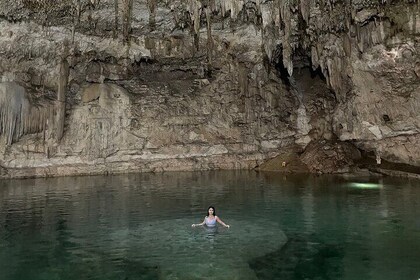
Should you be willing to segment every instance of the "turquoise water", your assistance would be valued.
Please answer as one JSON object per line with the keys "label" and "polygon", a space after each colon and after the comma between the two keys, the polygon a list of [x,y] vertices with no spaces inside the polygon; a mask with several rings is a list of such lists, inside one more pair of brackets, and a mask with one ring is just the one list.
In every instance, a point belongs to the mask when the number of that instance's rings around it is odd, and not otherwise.
{"label": "turquoise water", "polygon": [[[268,173],[218,171],[214,172],[147,174],[0,181],[0,280],[32,279],[232,279],[420,279],[420,184],[419,180],[352,178],[326,176],[314,177],[305,175],[290,176]],[[231,226],[230,230],[220,227],[215,231],[199,228],[191,228],[191,223],[201,223],[208,205],[214,205],[218,216]]]}

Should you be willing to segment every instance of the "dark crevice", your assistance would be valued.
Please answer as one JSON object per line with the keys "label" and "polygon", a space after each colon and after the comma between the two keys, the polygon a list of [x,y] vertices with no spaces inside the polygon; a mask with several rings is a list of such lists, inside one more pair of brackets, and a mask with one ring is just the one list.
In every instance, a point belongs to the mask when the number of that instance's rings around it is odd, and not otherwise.
{"label": "dark crevice", "polygon": [[384,114],[382,117],[385,122],[390,122],[391,120],[389,116],[390,115]]}
{"label": "dark crevice", "polygon": [[278,76],[287,87],[290,87],[291,84],[289,78],[290,76],[287,69],[284,65],[283,62],[283,48],[280,46],[278,46],[275,51],[273,55],[274,66],[277,71]]}
{"label": "dark crevice", "polygon": [[155,64],[157,61],[154,59],[147,57],[141,57],[140,60],[136,61],[135,64],[138,65],[148,65]]}
{"label": "dark crevice", "polygon": [[289,79],[290,76],[289,75],[287,70],[284,66],[282,62],[275,64],[275,69],[276,69],[278,73],[280,78],[285,85],[289,87],[291,85]]}
{"label": "dark crevice", "polygon": [[315,78],[317,77],[321,79],[322,81],[326,82],[326,78],[322,72],[321,68],[319,67],[314,70],[311,66],[309,69],[309,70],[311,74],[311,78]]}
{"label": "dark crevice", "polygon": [[355,162],[357,163],[359,167],[368,169],[373,171],[378,168],[380,169],[397,171],[416,174],[420,174],[420,167],[404,163],[393,162],[391,161],[386,160],[383,158],[381,158],[381,164],[377,164],[376,159],[376,154],[372,151],[363,151],[362,149],[362,157],[359,161]]}

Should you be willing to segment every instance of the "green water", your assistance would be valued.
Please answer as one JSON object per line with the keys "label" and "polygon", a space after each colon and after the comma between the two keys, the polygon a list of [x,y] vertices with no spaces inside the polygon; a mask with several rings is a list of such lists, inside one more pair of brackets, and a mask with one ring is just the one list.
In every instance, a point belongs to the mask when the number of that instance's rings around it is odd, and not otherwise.
{"label": "green water", "polygon": [[[328,176],[286,176],[270,173],[220,171],[214,172],[147,174],[0,181],[0,280],[101,279],[365,279],[420,279],[420,182],[416,180],[365,178],[348,178]],[[232,227],[228,229],[220,227],[215,231],[202,228],[191,228],[191,223],[201,223],[208,205],[214,205],[218,216]]]}

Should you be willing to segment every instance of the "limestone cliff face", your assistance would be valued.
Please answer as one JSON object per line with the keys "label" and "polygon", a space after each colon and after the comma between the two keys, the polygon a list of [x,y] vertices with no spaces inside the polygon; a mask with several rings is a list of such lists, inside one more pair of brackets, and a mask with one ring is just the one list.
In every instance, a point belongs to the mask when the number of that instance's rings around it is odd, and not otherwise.
{"label": "limestone cliff face", "polygon": [[[314,156],[325,141],[355,146],[366,153],[376,154],[386,161],[420,167],[420,161],[420,3],[415,0],[396,1],[284,0],[263,1],[215,0],[202,1],[110,0],[0,0],[0,117],[1,139],[0,176],[5,177],[83,174],[143,171],[253,168],[287,150],[302,155],[302,161],[311,166],[324,166],[313,161],[332,153],[331,158],[346,158],[346,153],[330,151],[319,156]],[[316,172],[332,172],[345,169],[338,162],[329,164],[327,170],[308,168]],[[343,161],[346,166],[354,164],[354,152]]]}

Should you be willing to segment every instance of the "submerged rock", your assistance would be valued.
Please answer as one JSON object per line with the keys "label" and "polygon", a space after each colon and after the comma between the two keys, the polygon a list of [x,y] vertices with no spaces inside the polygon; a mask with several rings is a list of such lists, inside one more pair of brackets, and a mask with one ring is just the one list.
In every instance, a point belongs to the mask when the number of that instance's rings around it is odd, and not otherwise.
{"label": "submerged rock", "polygon": [[280,249],[287,241],[287,237],[275,222],[262,220],[250,222],[243,220],[228,220],[232,228],[227,229],[218,227],[213,229],[203,227],[191,228],[192,219],[175,219],[148,223],[136,229],[117,230],[106,236],[107,240],[97,240],[108,245],[106,250],[123,250],[129,244],[130,249],[136,252],[136,260],[151,266],[159,266],[161,277],[165,279],[196,279],[209,277],[215,279],[258,279],[253,270],[249,267],[248,262]]}

